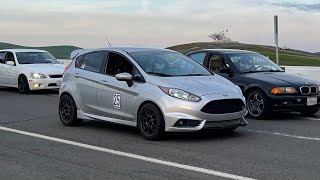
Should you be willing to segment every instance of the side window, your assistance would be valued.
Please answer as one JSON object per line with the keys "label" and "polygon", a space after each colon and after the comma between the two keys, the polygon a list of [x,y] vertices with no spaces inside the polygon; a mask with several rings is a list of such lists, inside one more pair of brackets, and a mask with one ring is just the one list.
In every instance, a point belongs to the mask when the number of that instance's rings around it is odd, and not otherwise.
{"label": "side window", "polygon": [[11,52],[7,52],[5,59],[5,63],[9,65],[15,65],[15,61],[14,54]]}
{"label": "side window", "polygon": [[227,64],[227,63],[224,59],[224,58],[219,55],[216,55],[214,54],[210,56],[209,61],[209,69],[212,71],[216,72],[222,69],[229,68],[230,68],[229,64]]}
{"label": "side window", "polygon": [[76,68],[80,68],[80,66],[85,55],[86,54],[82,55],[81,55],[76,58],[75,62],[75,66]]}
{"label": "side window", "polygon": [[109,53],[108,64],[107,63],[106,74],[107,74],[115,76],[117,74],[125,72],[132,74],[133,72],[133,65],[124,57],[115,53]]}
{"label": "side window", "polygon": [[85,56],[81,62],[79,66],[80,69],[82,69],[94,72],[100,72],[100,70],[106,57],[106,52],[100,51],[98,52],[93,52],[85,55]]}
{"label": "side window", "polygon": [[206,53],[196,53],[191,55],[190,54],[190,58],[194,60],[200,64],[204,65],[203,64],[205,59]]}
{"label": "side window", "polygon": [[4,61],[5,57],[5,52],[0,52],[0,62],[2,63]]}

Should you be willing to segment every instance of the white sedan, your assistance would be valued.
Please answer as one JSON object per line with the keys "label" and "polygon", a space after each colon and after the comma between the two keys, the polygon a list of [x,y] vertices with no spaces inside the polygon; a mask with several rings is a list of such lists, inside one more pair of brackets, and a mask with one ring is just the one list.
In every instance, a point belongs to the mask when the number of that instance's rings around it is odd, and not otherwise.
{"label": "white sedan", "polygon": [[60,64],[58,60],[52,55],[46,51],[41,50],[19,49],[10,49],[8,50],[0,50],[0,86],[13,87],[18,88],[19,92],[23,94],[27,93],[31,90],[53,89],[57,89],[60,87],[61,81],[65,67],[64,65]]}

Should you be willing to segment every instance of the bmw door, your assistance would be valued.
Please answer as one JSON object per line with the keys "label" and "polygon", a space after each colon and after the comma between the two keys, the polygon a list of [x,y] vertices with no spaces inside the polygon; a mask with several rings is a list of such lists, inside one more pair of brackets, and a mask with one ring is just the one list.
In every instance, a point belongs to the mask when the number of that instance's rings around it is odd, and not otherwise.
{"label": "bmw door", "polygon": [[73,89],[76,101],[82,111],[87,114],[96,115],[98,107],[97,106],[97,89],[99,82],[96,77],[101,73],[102,68],[104,67],[106,56],[106,51],[94,51],[96,52],[91,52],[77,58],[76,61],[76,67],[74,70],[73,84],[74,89]]}
{"label": "bmw door", "polygon": [[[139,88],[143,88],[143,78],[141,75],[131,62],[124,56],[118,53],[109,52],[108,58],[106,67],[104,75],[99,75],[100,85],[98,86],[97,95],[99,110],[99,115],[108,118],[109,121],[115,121],[124,120],[124,122],[129,124],[135,122],[136,108],[137,110],[136,103],[137,98],[139,95]],[[118,81],[114,75],[125,72],[132,74],[134,79],[140,75],[139,80],[132,84],[128,83],[124,81]]]}

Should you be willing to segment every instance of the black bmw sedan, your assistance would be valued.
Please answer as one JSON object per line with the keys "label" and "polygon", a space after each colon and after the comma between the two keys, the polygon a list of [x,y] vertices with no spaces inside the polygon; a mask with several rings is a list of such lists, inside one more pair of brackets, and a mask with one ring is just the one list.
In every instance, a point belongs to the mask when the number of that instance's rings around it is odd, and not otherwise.
{"label": "black bmw sedan", "polygon": [[271,115],[271,111],[292,111],[299,112],[305,115],[312,115],[318,112],[320,108],[320,99],[319,82],[286,73],[283,69],[278,66],[266,57],[258,53],[249,51],[228,49],[205,49],[203,50],[195,51],[188,54],[188,56],[197,62],[203,65],[212,71],[228,79],[239,86],[242,90],[244,95],[246,98],[248,111],[250,116],[257,119],[261,119]]}

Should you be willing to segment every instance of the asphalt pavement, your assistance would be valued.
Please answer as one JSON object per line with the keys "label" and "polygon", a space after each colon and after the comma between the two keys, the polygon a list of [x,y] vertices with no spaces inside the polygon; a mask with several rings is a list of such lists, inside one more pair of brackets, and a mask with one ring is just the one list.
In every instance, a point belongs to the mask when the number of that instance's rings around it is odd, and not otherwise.
{"label": "asphalt pavement", "polygon": [[273,114],[273,118],[266,120],[254,120],[248,119],[250,125],[238,129],[233,133],[225,133],[213,131],[207,131],[196,133],[175,133],[167,134],[162,141],[147,141],[140,136],[138,130],[134,128],[96,121],[85,121],[83,125],[75,127],[64,127],[58,117],[58,91],[41,91],[26,95],[19,94],[15,89],[7,88],[0,88],[0,179],[244,179],[248,178],[257,179],[320,179],[320,114],[308,118],[294,113]]}

